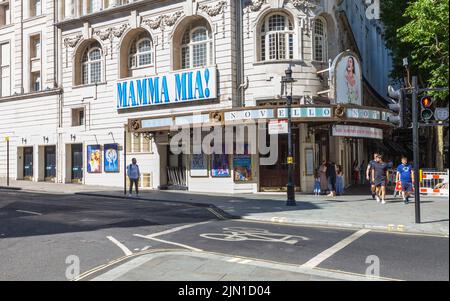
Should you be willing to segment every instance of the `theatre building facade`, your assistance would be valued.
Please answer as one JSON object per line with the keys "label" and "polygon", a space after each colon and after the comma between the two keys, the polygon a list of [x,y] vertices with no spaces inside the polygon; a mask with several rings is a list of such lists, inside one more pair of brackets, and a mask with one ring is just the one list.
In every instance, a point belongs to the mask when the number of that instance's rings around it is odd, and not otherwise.
{"label": "theatre building facade", "polygon": [[[18,2],[23,6],[8,7],[9,24],[0,26],[1,62],[0,129],[0,177],[6,176],[6,137],[9,141],[10,175],[14,179],[122,187],[126,183],[125,166],[135,157],[141,169],[140,187],[147,189],[186,189],[199,192],[246,193],[283,190],[287,182],[287,95],[293,98],[292,108],[295,184],[299,192],[312,192],[315,169],[326,159],[342,165],[347,185],[351,183],[353,163],[367,161],[369,141],[383,139],[392,129],[383,101],[363,78],[363,64],[340,6],[345,1],[309,0],[198,1],[43,0]],[[281,83],[290,67],[294,81],[286,86]]]}

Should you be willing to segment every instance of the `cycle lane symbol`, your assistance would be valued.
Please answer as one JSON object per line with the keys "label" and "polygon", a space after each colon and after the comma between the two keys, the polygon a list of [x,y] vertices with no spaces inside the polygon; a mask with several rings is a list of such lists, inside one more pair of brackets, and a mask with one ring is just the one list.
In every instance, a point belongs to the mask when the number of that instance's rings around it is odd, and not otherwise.
{"label": "cycle lane symbol", "polygon": [[223,229],[223,233],[208,233],[200,234],[201,237],[214,240],[226,241],[230,242],[247,241],[258,241],[278,243],[283,243],[293,245],[301,241],[308,241],[310,238],[303,236],[293,235],[277,233],[273,233],[267,230],[263,229],[254,228],[236,227],[228,227]]}

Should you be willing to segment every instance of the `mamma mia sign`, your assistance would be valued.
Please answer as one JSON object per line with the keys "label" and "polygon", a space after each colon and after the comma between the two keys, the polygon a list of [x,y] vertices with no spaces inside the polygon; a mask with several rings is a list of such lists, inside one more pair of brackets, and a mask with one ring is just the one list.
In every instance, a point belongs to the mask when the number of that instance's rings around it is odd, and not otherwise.
{"label": "mamma mia sign", "polygon": [[125,109],[190,102],[217,98],[216,68],[190,69],[158,76],[135,79],[131,79],[117,83],[117,106],[118,110]]}

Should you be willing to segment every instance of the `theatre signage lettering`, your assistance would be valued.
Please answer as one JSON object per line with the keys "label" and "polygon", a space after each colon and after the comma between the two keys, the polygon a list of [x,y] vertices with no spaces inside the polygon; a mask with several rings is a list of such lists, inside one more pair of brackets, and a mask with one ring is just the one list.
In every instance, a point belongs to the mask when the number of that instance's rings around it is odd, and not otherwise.
{"label": "theatre signage lettering", "polygon": [[117,101],[117,107],[119,110],[124,109],[183,103],[195,101],[200,101],[217,98],[216,68],[212,67],[211,68],[193,69],[180,71],[158,76],[127,80],[118,82],[116,87]]}
{"label": "theatre signage lettering", "polygon": [[371,110],[367,110],[361,109],[352,108],[347,110],[347,118],[363,119],[367,119],[380,120],[381,116],[381,115],[380,111]]}
{"label": "theatre signage lettering", "polygon": [[273,109],[258,109],[256,110],[249,110],[239,111],[225,112],[225,121],[250,120],[251,119],[265,119],[272,118],[274,117],[274,113]]}
{"label": "theatre signage lettering", "polygon": [[383,130],[381,129],[368,127],[354,126],[340,125],[337,125],[333,126],[333,136],[342,137],[368,138],[374,139],[378,139],[382,140],[383,138]]}
{"label": "theatre signage lettering", "polygon": [[[294,118],[316,118],[331,117],[332,113],[332,112],[331,108],[313,108],[315,107],[308,108],[304,107],[306,108],[292,108],[291,111],[291,117]],[[282,108],[278,109],[278,118],[288,118],[288,109],[286,108]]]}

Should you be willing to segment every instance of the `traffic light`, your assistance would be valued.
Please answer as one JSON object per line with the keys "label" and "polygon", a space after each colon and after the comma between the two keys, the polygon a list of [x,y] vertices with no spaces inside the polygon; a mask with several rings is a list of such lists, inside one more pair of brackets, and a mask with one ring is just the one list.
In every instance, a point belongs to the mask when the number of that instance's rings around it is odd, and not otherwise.
{"label": "traffic light", "polygon": [[434,114],[431,108],[432,104],[433,104],[433,100],[431,96],[423,96],[421,100],[421,117],[424,122],[428,122],[433,118]]}
{"label": "traffic light", "polygon": [[393,115],[389,116],[388,121],[396,125],[400,128],[403,128],[405,124],[406,110],[406,96],[403,89],[401,89],[395,90],[392,86],[388,86],[388,95],[392,100],[394,103],[388,105],[390,110],[396,114],[397,115]]}

